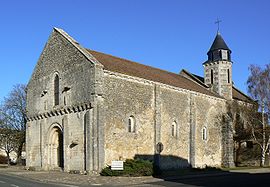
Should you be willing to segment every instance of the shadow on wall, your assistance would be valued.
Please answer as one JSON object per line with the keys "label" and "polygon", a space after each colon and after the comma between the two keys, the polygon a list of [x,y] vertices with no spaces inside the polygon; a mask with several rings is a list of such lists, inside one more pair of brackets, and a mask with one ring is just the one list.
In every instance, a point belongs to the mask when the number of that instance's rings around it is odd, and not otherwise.
{"label": "shadow on wall", "polygon": [[160,171],[167,170],[171,170],[183,168],[189,168],[190,166],[187,159],[181,158],[183,157],[179,157],[172,155],[162,155],[158,154],[152,155],[146,155],[136,154],[134,157],[134,159],[148,160],[153,162],[154,166],[154,175],[159,175],[163,172]]}

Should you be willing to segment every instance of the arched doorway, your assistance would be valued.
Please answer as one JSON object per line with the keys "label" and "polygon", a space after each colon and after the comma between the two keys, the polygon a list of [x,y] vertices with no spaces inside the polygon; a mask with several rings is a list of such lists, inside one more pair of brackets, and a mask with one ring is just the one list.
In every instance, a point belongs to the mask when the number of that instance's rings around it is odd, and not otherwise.
{"label": "arched doorway", "polygon": [[62,168],[62,170],[64,166],[64,162],[63,143],[63,133],[61,129],[57,126],[54,126],[51,130],[49,138],[48,155],[48,159],[50,168],[53,169]]}

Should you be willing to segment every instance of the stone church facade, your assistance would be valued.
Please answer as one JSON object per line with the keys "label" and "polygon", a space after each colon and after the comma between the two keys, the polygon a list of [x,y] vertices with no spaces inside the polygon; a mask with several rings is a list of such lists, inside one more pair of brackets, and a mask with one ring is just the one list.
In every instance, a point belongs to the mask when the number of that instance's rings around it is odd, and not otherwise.
{"label": "stone church facade", "polygon": [[[219,33],[217,35],[208,53],[208,59],[204,64],[204,78],[190,73],[184,69],[178,74],[165,71],[120,58],[84,48],[64,31],[58,28],[54,28],[37,63],[27,88],[27,119],[26,142],[27,166],[45,170],[60,169],[67,171],[77,170],[78,171],[95,172],[99,171],[114,160],[123,160],[131,158],[154,159],[154,155],[159,155],[159,165],[163,169],[187,167],[224,166],[233,166],[233,146],[232,123],[226,116],[226,101],[231,100],[247,101],[248,97],[233,86],[231,52]],[[159,153],[158,144],[163,146],[163,150]]]}

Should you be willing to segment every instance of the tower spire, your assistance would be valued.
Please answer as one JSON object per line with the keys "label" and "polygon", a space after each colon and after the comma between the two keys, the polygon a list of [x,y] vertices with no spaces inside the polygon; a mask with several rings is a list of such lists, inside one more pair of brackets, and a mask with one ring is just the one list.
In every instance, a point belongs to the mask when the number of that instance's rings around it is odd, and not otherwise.
{"label": "tower spire", "polygon": [[[218,32],[215,38],[213,43],[210,48],[207,54],[208,56],[208,60],[204,63],[203,63],[205,75],[205,84],[207,84],[211,89],[213,91],[217,93],[221,96],[229,100],[233,99],[232,98],[232,70],[231,51],[223,39],[220,33]],[[217,23],[218,25],[220,21],[218,19]]]}

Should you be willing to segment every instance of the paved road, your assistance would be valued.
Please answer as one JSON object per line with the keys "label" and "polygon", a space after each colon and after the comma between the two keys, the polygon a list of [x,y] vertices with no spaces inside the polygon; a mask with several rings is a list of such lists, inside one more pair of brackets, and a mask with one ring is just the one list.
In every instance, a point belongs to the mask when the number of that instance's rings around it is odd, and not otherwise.
{"label": "paved road", "polygon": [[[93,184],[92,186],[91,184],[85,185],[78,185],[58,183],[45,183],[34,180],[27,178],[19,177],[8,173],[2,174],[4,173],[0,173],[0,187],[94,187],[98,186],[109,187],[112,185]],[[124,184],[123,186],[125,186]]]}
{"label": "paved road", "polygon": [[174,187],[179,186],[186,186],[193,187],[198,186],[213,187],[270,187],[270,173],[260,173],[256,174],[242,173],[230,173],[226,175],[212,176],[208,176],[192,178],[180,179],[174,179],[149,183],[149,185],[153,185]]}
{"label": "paved road", "polygon": [[51,184],[46,183],[42,183],[35,181],[27,179],[25,179],[18,177],[5,174],[0,174],[0,187],[76,187],[72,185],[59,184],[55,184],[49,183]]}

